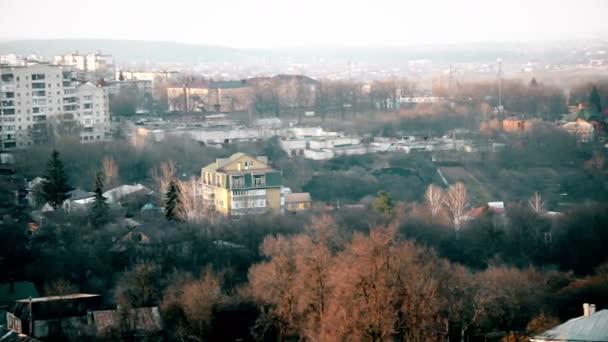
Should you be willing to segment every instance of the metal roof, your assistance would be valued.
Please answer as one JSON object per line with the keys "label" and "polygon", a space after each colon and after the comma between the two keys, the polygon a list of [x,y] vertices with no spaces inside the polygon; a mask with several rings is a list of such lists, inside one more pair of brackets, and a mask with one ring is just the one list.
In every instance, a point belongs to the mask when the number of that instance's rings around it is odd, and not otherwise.
{"label": "metal roof", "polygon": [[532,338],[531,342],[555,342],[560,341],[583,342],[608,342],[608,310],[604,309],[593,314],[572,319],[547,331]]}

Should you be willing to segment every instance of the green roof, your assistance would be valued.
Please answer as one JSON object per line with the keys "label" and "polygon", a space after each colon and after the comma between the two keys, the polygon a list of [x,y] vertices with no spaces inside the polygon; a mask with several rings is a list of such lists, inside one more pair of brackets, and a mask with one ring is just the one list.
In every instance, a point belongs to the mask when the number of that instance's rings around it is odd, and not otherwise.
{"label": "green roof", "polygon": [[577,118],[583,119],[587,121],[594,119],[597,120],[601,120],[601,118],[600,114],[596,110],[588,108],[585,108],[578,111]]}

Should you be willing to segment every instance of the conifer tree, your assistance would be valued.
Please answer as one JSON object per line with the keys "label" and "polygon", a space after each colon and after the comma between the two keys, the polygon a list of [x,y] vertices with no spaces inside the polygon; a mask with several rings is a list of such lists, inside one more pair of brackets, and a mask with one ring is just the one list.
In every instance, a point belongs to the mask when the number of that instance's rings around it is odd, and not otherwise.
{"label": "conifer tree", "polygon": [[91,215],[90,219],[91,223],[94,227],[100,227],[104,225],[108,222],[109,218],[108,211],[109,213],[109,206],[107,202],[107,198],[103,196],[103,177],[101,173],[97,171],[95,180],[94,199],[90,214]]}
{"label": "conifer tree", "polygon": [[601,99],[599,93],[596,86],[593,86],[593,87],[590,94],[590,98],[589,100],[591,105],[599,112],[603,111],[602,110],[602,108]]}
{"label": "conifer tree", "polygon": [[168,220],[179,221],[180,217],[179,212],[181,204],[181,199],[179,186],[177,184],[174,180],[171,180],[167,188],[167,191],[165,197],[165,218]]}
{"label": "conifer tree", "polygon": [[393,215],[394,213],[394,203],[389,193],[385,191],[380,191],[377,196],[373,204],[374,207],[377,211],[387,215]]}
{"label": "conifer tree", "polygon": [[65,171],[63,163],[59,157],[59,151],[53,150],[51,158],[47,164],[47,173],[43,182],[42,183],[41,194],[43,199],[47,202],[56,210],[61,207],[64,201],[69,198],[69,192],[74,189],[69,185],[68,178]]}

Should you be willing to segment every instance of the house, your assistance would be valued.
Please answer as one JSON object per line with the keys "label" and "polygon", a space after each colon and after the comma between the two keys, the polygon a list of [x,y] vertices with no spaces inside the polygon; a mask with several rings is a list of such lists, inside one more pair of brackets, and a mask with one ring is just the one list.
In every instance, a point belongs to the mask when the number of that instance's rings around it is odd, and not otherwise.
{"label": "house", "polygon": [[88,317],[88,324],[93,327],[94,334],[97,338],[109,340],[116,340],[129,338],[130,341],[144,341],[148,342],[157,341],[163,341],[163,326],[162,321],[158,307],[143,307],[141,308],[136,308],[109,310],[98,310],[89,312]]}
{"label": "house", "polygon": [[530,130],[533,126],[536,121],[531,119],[521,118],[517,116],[511,116],[506,118],[502,122],[503,130],[508,133],[521,133]]}
{"label": "house", "polygon": [[150,190],[144,186],[140,184],[133,185],[122,185],[115,188],[109,190],[103,193],[103,196],[107,198],[108,203],[117,203],[123,198],[131,194],[139,191],[150,192]]}
{"label": "house", "polygon": [[[63,202],[62,207],[65,211],[69,213],[73,210],[82,210],[87,208],[87,205],[93,203],[95,199],[93,192],[87,192],[77,188],[73,190],[68,193],[69,198]],[[41,209],[42,212],[55,211],[48,202]]]}
{"label": "house", "polygon": [[292,212],[306,211],[311,208],[311,198],[310,194],[306,192],[307,193],[289,193],[285,194],[285,210]]}
{"label": "house", "polygon": [[267,157],[263,156],[253,157],[243,153],[237,153],[227,158],[221,158],[201,169],[201,177],[203,192],[203,198],[206,203],[220,213],[234,217],[250,214],[257,214],[270,212],[279,213],[281,208],[280,202],[281,194],[282,173],[269,165]]}
{"label": "house", "polygon": [[33,283],[28,281],[12,281],[5,283],[0,283],[0,326],[6,316],[6,311],[11,303],[16,300],[20,299],[33,298],[38,297],[39,295]]}
{"label": "house", "polygon": [[307,142],[305,139],[289,138],[281,139],[280,138],[279,142],[281,149],[286,152],[290,156],[302,156],[306,148]]}
{"label": "house", "polygon": [[60,340],[66,336],[76,337],[84,335],[87,324],[87,311],[99,309],[103,300],[100,295],[78,293],[69,295],[59,296],[41,297],[26,299],[15,300],[9,307],[7,311],[7,327],[20,333],[26,334],[35,338]]}
{"label": "house", "polygon": [[608,341],[608,310],[605,309],[595,312],[595,305],[591,304],[584,304],[584,316],[571,319],[564,323],[531,338],[530,342],[560,342],[564,341],[591,342]]}
{"label": "house", "polygon": [[40,342],[40,340],[30,337],[26,335],[13,330],[8,329],[4,328],[0,328],[0,342]]}

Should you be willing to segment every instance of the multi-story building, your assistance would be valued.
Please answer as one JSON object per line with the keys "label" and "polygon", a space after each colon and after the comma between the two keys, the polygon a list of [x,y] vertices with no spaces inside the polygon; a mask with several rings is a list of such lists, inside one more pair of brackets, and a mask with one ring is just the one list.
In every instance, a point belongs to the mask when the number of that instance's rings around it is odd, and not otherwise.
{"label": "multi-story building", "polygon": [[0,55],[0,64],[5,64],[9,66],[25,66],[34,63],[39,63],[43,61],[43,57],[35,54],[31,54],[27,56],[24,56],[13,53],[8,53],[10,54]]}
{"label": "multi-story building", "polygon": [[97,86],[91,83],[86,83],[77,87],[76,92],[78,103],[78,112],[76,118],[80,128],[80,140],[85,142],[89,141],[104,140],[110,138],[110,121],[109,98],[109,88]]}
{"label": "multi-story building", "polygon": [[77,75],[79,80],[84,80],[93,82],[97,82],[99,79],[112,80],[114,76],[114,61],[112,55],[105,55],[98,52],[94,53],[82,54],[77,52],[56,56],[55,56],[53,60],[55,64],[73,67],[78,73]]}
{"label": "multi-story building", "polygon": [[253,157],[243,153],[237,153],[227,158],[221,158],[203,168],[201,174],[201,180],[203,191],[203,198],[207,205],[213,208],[220,213],[234,217],[251,214],[272,213],[281,213],[281,193],[282,173],[269,166],[267,158],[262,156]]}
{"label": "multi-story building", "polygon": [[143,71],[121,70],[115,72],[115,80],[120,81],[146,81],[150,82],[152,94],[155,100],[160,100],[166,102],[167,98],[167,88],[169,83],[177,80],[179,73],[176,71],[168,71],[164,70],[156,71]]}
{"label": "multi-story building", "polygon": [[[0,149],[9,149],[25,147],[35,144],[41,144],[48,141],[51,126],[58,128],[53,130],[54,134],[75,133],[77,128],[84,126],[80,133],[81,138],[94,136],[95,140],[106,139],[109,128],[109,119],[106,89],[96,89],[92,84],[78,85],[73,71],[69,67],[40,63],[26,66],[0,66]],[[91,118],[93,123],[98,118],[105,128],[92,135],[85,123]]]}

